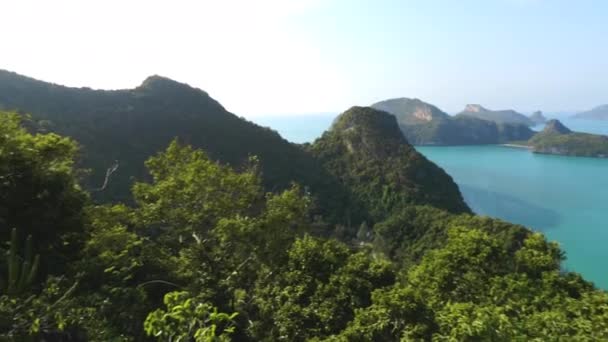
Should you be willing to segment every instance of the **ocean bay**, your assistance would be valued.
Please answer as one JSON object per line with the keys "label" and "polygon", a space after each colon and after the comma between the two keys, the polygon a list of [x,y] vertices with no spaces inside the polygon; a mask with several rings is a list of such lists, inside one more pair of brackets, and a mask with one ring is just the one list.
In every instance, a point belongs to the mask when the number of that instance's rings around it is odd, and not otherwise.
{"label": "ocean bay", "polygon": [[[477,213],[520,224],[544,233],[549,239],[557,241],[566,253],[567,260],[564,264],[567,269],[581,274],[603,288],[608,288],[608,273],[602,261],[608,259],[608,249],[601,243],[608,240],[608,159],[603,159],[535,154],[527,150],[494,145],[478,146],[416,146],[417,150],[447,171],[458,185],[467,203]],[[267,117],[253,119],[258,123],[275,129],[286,139],[296,143],[311,142],[329,127],[335,115],[305,115],[293,117]],[[564,116],[556,116],[574,131],[608,135],[608,121],[601,121],[574,119]],[[534,130],[541,130],[543,126],[539,125]]]}
{"label": "ocean bay", "polygon": [[465,200],[476,213],[499,218],[526,226],[544,233],[550,239],[559,242],[566,254],[567,259],[564,265],[567,269],[581,274],[603,288],[608,288],[608,274],[603,263],[608,257],[608,250],[602,242],[608,240],[608,160],[604,159],[572,157],[534,154],[526,150],[497,146],[476,146],[430,147],[416,147],[425,156],[445,169],[454,179],[460,188]]}

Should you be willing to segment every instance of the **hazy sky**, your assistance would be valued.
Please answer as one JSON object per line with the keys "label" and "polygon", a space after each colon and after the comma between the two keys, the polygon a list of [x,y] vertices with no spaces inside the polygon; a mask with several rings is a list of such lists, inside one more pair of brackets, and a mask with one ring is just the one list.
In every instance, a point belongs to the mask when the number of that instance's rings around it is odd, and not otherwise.
{"label": "hazy sky", "polygon": [[244,116],[270,114],[342,111],[353,105],[365,105],[391,97],[418,97],[450,112],[457,112],[467,103],[480,103],[492,109],[513,108],[522,111],[542,110],[555,111],[585,109],[608,101],[608,0],[241,0],[155,1],[73,0],[0,0],[1,32],[0,68],[60,84],[109,89],[135,87],[148,75],[159,74],[204,89],[231,111]]}

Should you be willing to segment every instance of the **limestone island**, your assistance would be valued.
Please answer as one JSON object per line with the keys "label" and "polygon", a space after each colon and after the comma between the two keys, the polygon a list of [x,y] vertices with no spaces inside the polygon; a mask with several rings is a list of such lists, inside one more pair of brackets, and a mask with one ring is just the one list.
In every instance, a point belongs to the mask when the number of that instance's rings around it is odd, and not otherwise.
{"label": "limestone island", "polygon": [[608,157],[608,136],[577,132],[573,132],[558,120],[554,119],[548,121],[544,129],[525,142],[512,142],[506,146],[529,148],[533,153],[536,153],[571,156],[592,157],[604,158]]}

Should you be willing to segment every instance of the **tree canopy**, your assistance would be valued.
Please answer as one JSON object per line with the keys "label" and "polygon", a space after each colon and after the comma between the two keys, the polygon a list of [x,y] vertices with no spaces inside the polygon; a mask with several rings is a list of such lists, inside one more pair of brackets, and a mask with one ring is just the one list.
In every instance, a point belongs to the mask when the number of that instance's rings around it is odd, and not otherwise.
{"label": "tree canopy", "polygon": [[[389,341],[429,340],[440,341],[583,340],[608,340],[608,295],[578,275],[560,268],[565,256],[557,244],[521,226],[470,214],[454,184],[442,170],[415,154],[403,139],[379,144],[373,127],[397,129],[394,121],[381,121],[386,114],[360,110],[361,118],[342,121],[311,148],[335,178],[344,170],[340,184],[353,211],[350,230],[319,218],[320,205],[326,213],[336,209],[296,183],[270,191],[262,185],[263,163],[254,155],[238,169],[214,160],[206,152],[176,140],[144,163],[150,178],[133,183],[131,203],[97,204],[87,200],[87,193],[79,187],[79,172],[74,166],[78,148],[72,140],[53,134],[29,133],[18,115],[0,112],[0,188],[0,219],[4,241],[0,250],[0,339],[23,341],[55,340],[64,341]],[[433,176],[414,185],[406,181],[418,172]],[[342,155],[355,144],[361,155]]]}

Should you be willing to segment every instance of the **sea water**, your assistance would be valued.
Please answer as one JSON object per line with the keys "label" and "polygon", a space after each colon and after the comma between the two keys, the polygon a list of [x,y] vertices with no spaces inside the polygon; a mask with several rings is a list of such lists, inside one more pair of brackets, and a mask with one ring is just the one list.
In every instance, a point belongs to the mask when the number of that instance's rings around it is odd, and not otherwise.
{"label": "sea water", "polygon": [[418,151],[443,168],[451,175],[459,186],[465,200],[474,212],[520,224],[544,233],[549,239],[557,241],[566,253],[564,267],[568,270],[577,272],[600,287],[608,289],[608,268],[605,263],[608,258],[608,167],[608,159],[573,157],[534,154],[527,150],[496,146],[458,146],[456,147],[417,147]]}
{"label": "sea water", "polygon": [[[532,229],[543,232],[551,240],[557,241],[566,253],[565,269],[579,273],[600,287],[608,289],[608,267],[605,263],[608,259],[608,159],[585,158],[534,154],[527,150],[496,146],[458,146],[454,147],[417,147],[418,151],[447,171],[459,186],[465,200],[476,213],[489,216],[524,225]],[[327,114],[260,118],[252,120],[276,130],[284,137],[295,143],[311,142],[328,129],[336,115]],[[566,126],[575,131],[608,135],[608,121],[577,120],[564,117],[558,117]]]}

